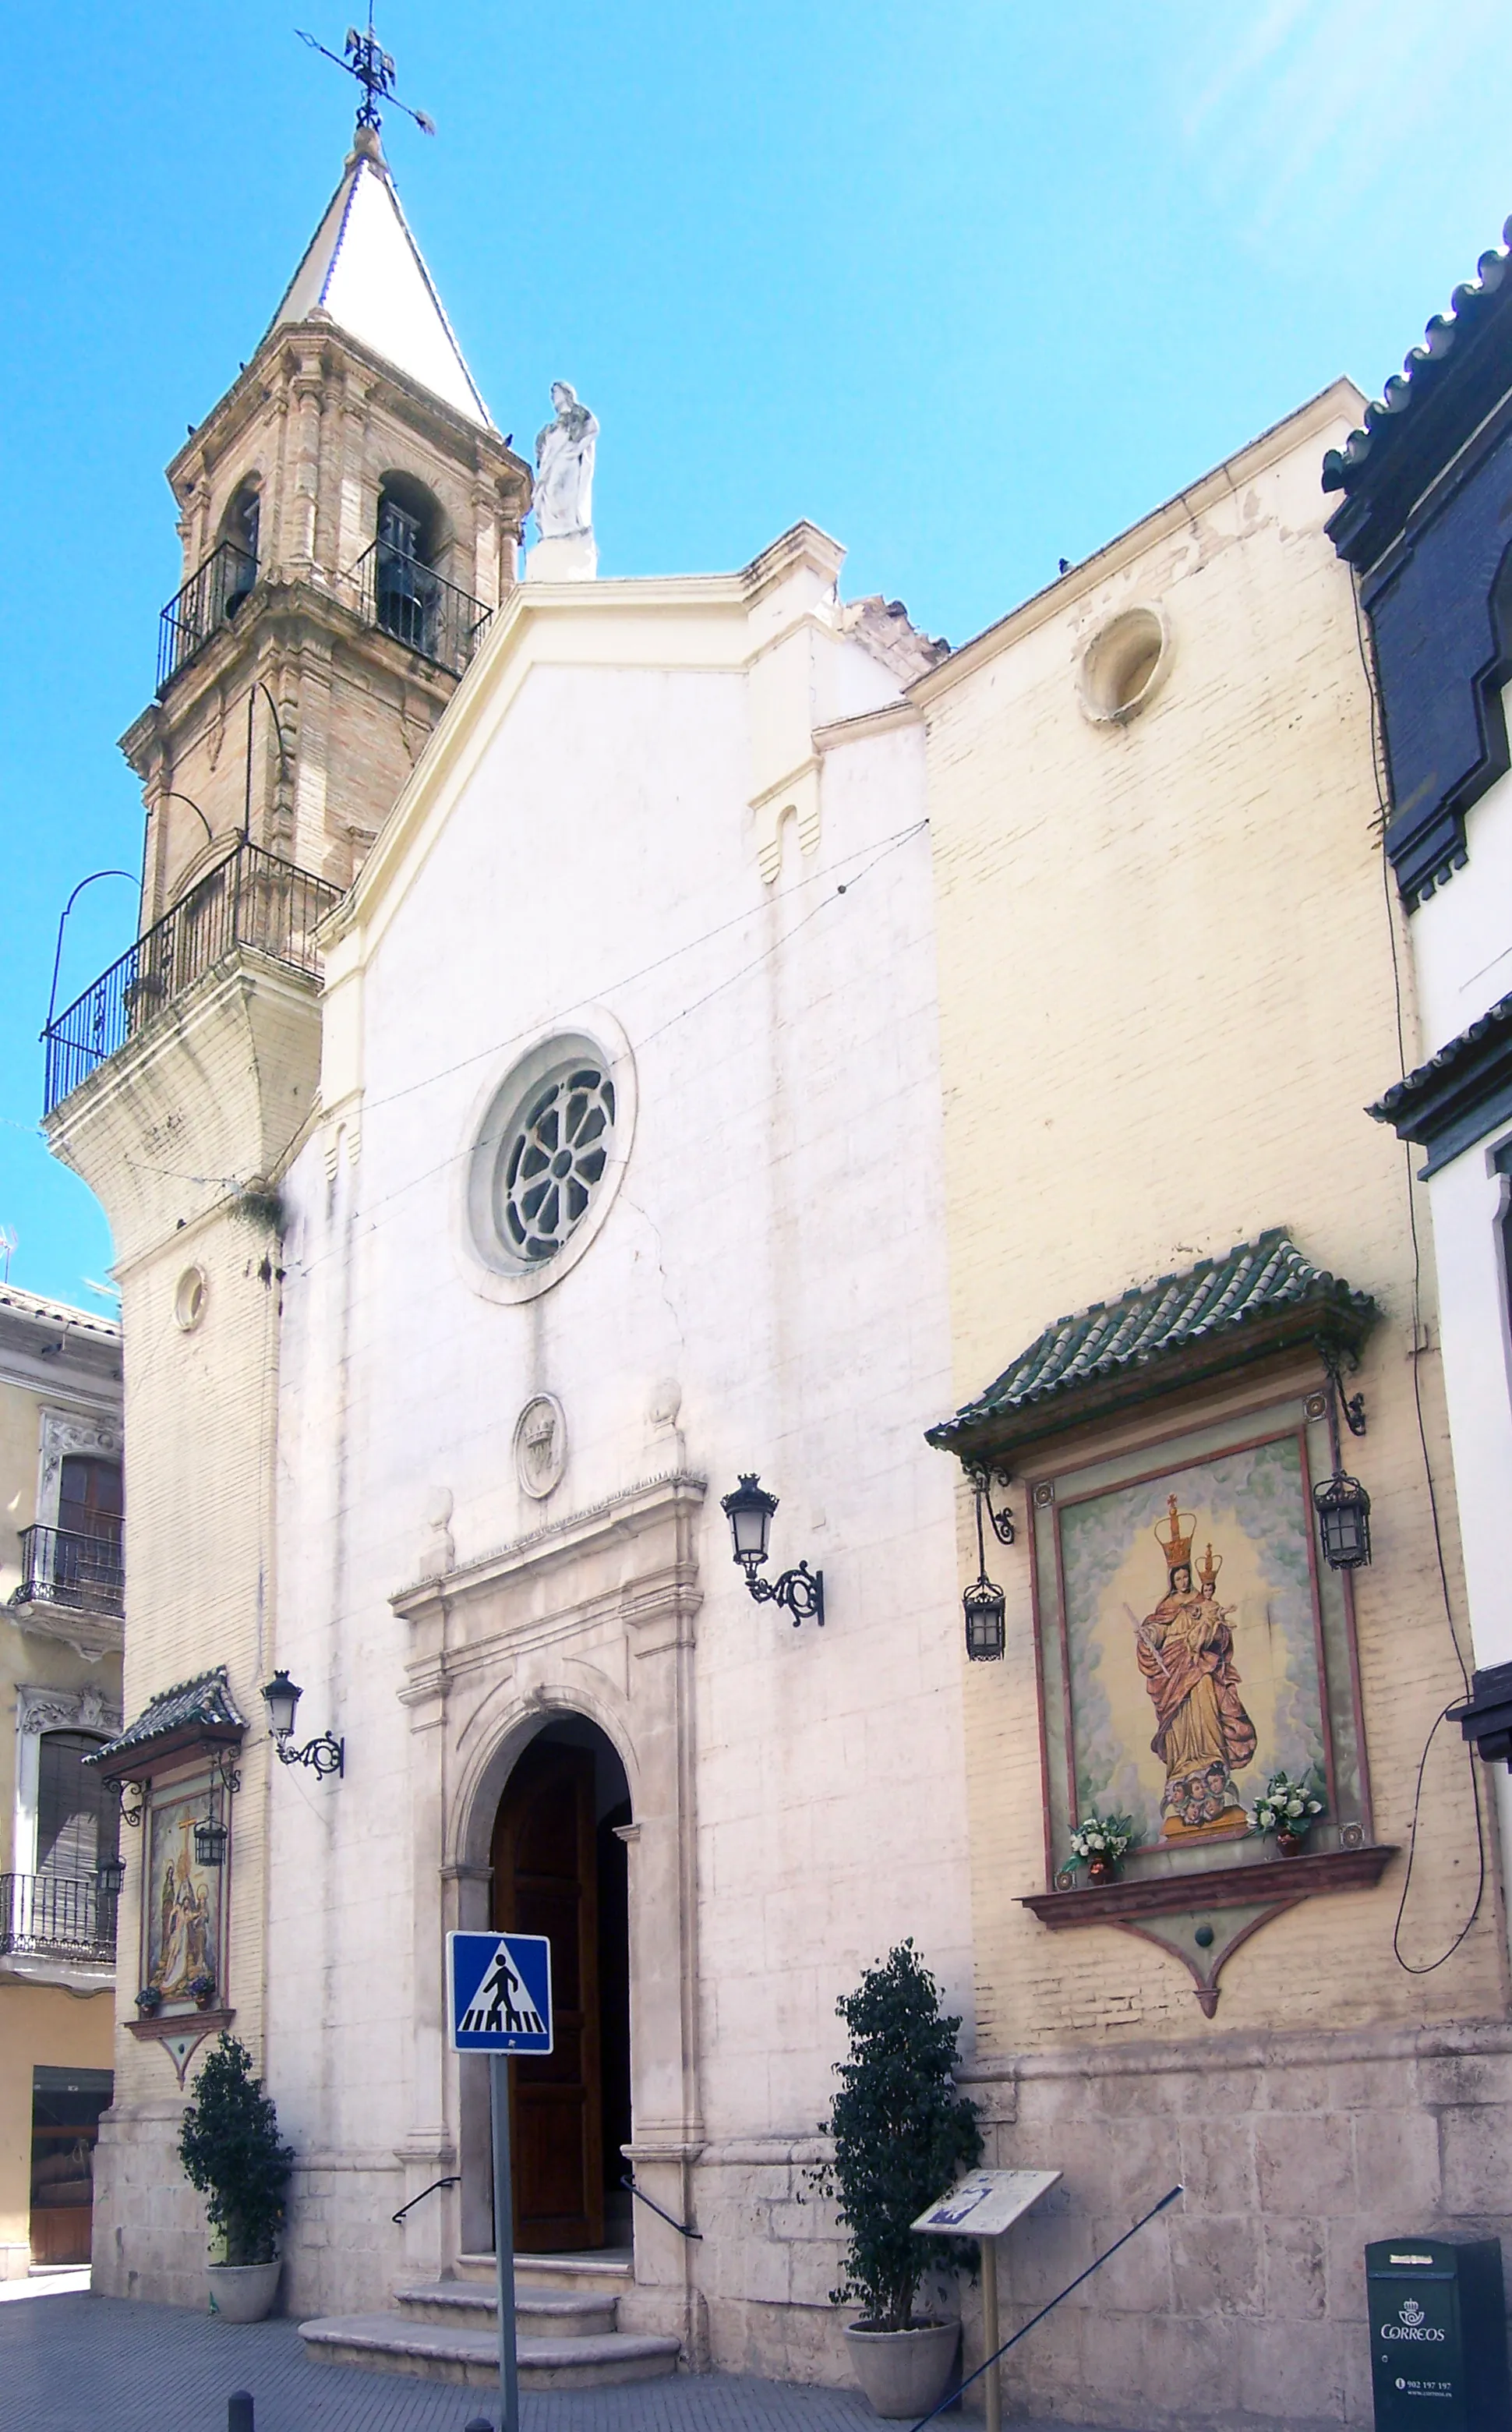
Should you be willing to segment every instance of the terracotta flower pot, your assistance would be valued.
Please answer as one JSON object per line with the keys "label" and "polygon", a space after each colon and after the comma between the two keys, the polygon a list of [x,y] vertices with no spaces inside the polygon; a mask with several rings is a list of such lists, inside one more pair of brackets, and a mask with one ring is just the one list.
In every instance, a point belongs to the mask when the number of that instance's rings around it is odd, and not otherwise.
{"label": "terracotta flower pot", "polygon": [[905,2331],[889,2331],[863,2322],[847,2327],[844,2335],[857,2381],[878,2417],[913,2420],[932,2409],[945,2392],[953,2365],[961,2328],[958,2322],[926,2324]]}
{"label": "terracotta flower pot", "polygon": [[1103,1885],[1117,1882],[1119,1876],[1119,1861],[1108,1856],[1094,1856],[1087,1861],[1086,1872],[1088,1884]]}
{"label": "terracotta flower pot", "polygon": [[1278,1852],[1285,1857],[1291,1857],[1301,1854],[1305,1850],[1307,1836],[1305,1829],[1300,1831],[1284,1828],[1277,1829],[1275,1836]]}
{"label": "terracotta flower pot", "polygon": [[263,2320],[272,2308],[282,2266],[278,2258],[267,2263],[235,2266],[222,2264],[206,2266],[211,2309],[227,2322],[252,2322]]}

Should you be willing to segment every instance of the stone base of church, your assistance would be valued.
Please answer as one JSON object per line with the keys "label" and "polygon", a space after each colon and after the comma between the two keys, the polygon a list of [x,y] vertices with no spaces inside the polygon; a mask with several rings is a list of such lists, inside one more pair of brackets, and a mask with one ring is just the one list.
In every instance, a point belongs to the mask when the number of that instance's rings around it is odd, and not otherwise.
{"label": "stone base of church", "polygon": [[202,2201],[187,2182],[176,2148],[184,2109],[181,2100],[120,2105],[103,2115],[94,2160],[92,2287],[93,2293],[206,2309],[208,2237]]}
{"label": "stone base of church", "polygon": [[[1026,2339],[1003,2365],[1004,2411],[1082,2424],[1141,2424],[1151,2432],[1311,2432],[1372,2423],[1363,2258],[1368,2240],[1403,2234],[1503,2238],[1512,2283],[1512,2187],[1504,2164],[1512,2120],[1512,2026],[1496,2023],[1206,2038],[1199,2045],[1071,2049],[968,2066],[962,2082],[992,2112],[987,2158],[1001,2167],[1060,2168],[1065,2181],[1001,2245],[1002,2337],[1018,2328],[1178,2181],[1185,2193]],[[967,2367],[982,2359],[979,2294],[966,2299]]]}

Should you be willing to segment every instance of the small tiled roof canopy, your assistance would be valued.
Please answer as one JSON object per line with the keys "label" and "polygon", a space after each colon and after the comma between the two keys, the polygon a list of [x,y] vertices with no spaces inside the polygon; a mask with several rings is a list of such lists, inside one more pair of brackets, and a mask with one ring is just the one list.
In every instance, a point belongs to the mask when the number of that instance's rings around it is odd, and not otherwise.
{"label": "small tiled roof canopy", "polygon": [[1354,1355],[1379,1312],[1371,1297],[1310,1263],[1280,1227],[1184,1271],[1055,1322],[978,1398],[927,1432],[931,1444],[968,1460],[995,1457],[1274,1352],[1318,1343]]}
{"label": "small tiled roof canopy", "polygon": [[202,1747],[239,1745],[247,1726],[229,1690],[227,1668],[222,1665],[170,1689],[150,1702],[124,1731],[84,1760],[108,1780],[127,1781],[147,1777],[158,1764]]}

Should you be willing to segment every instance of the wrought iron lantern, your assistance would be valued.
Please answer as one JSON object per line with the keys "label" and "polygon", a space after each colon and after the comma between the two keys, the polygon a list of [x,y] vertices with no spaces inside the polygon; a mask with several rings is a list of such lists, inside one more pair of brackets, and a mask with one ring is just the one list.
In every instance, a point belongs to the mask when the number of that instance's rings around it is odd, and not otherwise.
{"label": "wrought iron lantern", "polygon": [[327,1731],[299,1748],[291,1745],[297,1707],[303,1693],[285,1669],[279,1668],[260,1691],[268,1711],[271,1731],[279,1762],[288,1765],[306,1764],[319,1777],[344,1776],[344,1742]]}
{"label": "wrought iron lantern", "polygon": [[126,1872],[125,1861],[116,1851],[100,1858],[95,1868],[96,1888],[101,1897],[107,1899],[118,1898],[124,1886]]}
{"label": "wrought iron lantern", "polygon": [[[967,1657],[974,1662],[1001,1660],[1005,1647],[1005,1592],[988,1578],[985,1570],[983,1507],[988,1495],[988,1473],[973,1464],[966,1469],[974,1486],[979,1553],[979,1578],[966,1590],[963,1599]],[[1004,1543],[1013,1542],[1012,1515],[1005,1514],[1008,1533],[1005,1538],[989,1503],[988,1515],[993,1517],[995,1531]]]}
{"label": "wrought iron lantern", "polygon": [[1338,1469],[1331,1478],[1314,1489],[1314,1502],[1319,1515],[1322,1549],[1329,1565],[1336,1570],[1352,1570],[1371,1561],[1369,1528],[1370,1497],[1359,1481]]}
{"label": "wrought iron lantern", "polygon": [[757,1475],[741,1473],[738,1488],[722,1498],[721,1506],[731,1524],[734,1561],[744,1568],[748,1590],[754,1601],[772,1601],[791,1613],[795,1629],[809,1617],[824,1625],[823,1573],[811,1571],[805,1560],[771,1582],[757,1576],[767,1556],[771,1520],[778,1507],[778,1499],[761,1487]]}
{"label": "wrought iron lantern", "polygon": [[196,1820],[193,1831],[196,1862],[202,1866],[218,1869],[223,1866],[229,1835],[227,1827],[212,1814],[204,1819]]}

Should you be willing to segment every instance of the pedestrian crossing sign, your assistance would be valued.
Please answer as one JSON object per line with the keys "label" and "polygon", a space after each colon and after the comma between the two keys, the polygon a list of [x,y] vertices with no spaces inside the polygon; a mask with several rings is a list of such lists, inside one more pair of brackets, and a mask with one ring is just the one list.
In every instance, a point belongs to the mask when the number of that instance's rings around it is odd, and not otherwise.
{"label": "pedestrian crossing sign", "polygon": [[453,1932],[447,1934],[447,1984],[452,2049],[460,2052],[546,2055],[553,2051],[549,1940],[545,1936],[514,1934]]}

